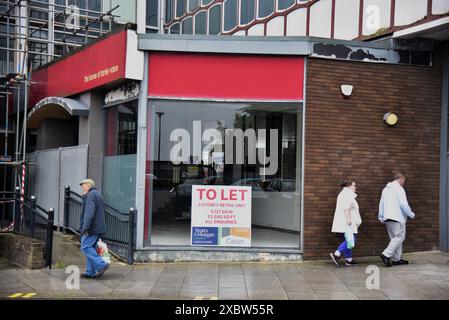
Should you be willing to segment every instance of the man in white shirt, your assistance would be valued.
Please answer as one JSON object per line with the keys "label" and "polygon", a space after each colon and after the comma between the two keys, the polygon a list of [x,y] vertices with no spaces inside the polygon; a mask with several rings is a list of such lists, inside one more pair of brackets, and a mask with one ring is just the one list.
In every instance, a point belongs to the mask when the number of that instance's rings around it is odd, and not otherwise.
{"label": "man in white shirt", "polygon": [[415,215],[412,211],[408,203],[405,191],[403,187],[405,183],[405,176],[398,172],[394,177],[394,181],[387,184],[387,186],[383,189],[379,207],[379,213],[378,217],[381,223],[385,224],[391,241],[388,246],[379,256],[387,267],[391,267],[393,265],[402,265],[410,263],[402,258],[402,248],[406,235],[406,223],[408,218],[414,219]]}

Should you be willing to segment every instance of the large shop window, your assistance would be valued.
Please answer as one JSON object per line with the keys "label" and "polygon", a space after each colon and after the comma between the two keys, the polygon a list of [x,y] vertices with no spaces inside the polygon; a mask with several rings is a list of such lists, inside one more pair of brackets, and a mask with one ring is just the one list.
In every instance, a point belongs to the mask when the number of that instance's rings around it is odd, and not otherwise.
{"label": "large shop window", "polygon": [[[251,207],[251,247],[289,248],[298,250],[300,241],[301,161],[302,125],[302,103],[267,103],[159,101],[150,100],[148,106],[148,120],[149,126],[147,156],[146,193],[145,244],[155,246],[187,246],[191,245],[192,185],[219,186],[250,186],[252,191]],[[181,140],[186,148],[179,152],[175,151]]]}
{"label": "large shop window", "polygon": [[106,109],[106,150],[103,165],[103,193],[106,203],[117,209],[123,213],[127,214],[130,208],[135,206],[135,188],[136,162],[137,140],[137,100],[126,103]]}

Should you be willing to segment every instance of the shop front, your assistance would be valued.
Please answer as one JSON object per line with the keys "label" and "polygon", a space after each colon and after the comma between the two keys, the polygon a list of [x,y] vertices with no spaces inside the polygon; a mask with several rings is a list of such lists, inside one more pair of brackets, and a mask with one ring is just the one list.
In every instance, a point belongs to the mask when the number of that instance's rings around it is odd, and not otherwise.
{"label": "shop front", "polygon": [[[141,35],[139,39],[139,49],[145,52],[146,67],[139,99],[138,126],[136,206],[139,212],[135,256],[138,261],[279,260],[320,259],[327,257],[337,241],[330,231],[339,183],[346,178],[353,178],[362,186],[359,197],[363,222],[356,255],[374,255],[387,243],[388,236],[377,219],[377,208],[381,190],[398,170],[408,175],[409,202],[422,213],[417,222],[410,224],[411,234],[406,246],[409,251],[430,250],[438,247],[438,205],[437,192],[425,196],[418,191],[438,178],[439,128],[430,124],[439,122],[441,104],[438,90],[441,86],[441,71],[439,51],[432,57],[428,52],[420,53],[421,59],[413,60],[413,51],[402,51],[366,43],[347,42],[329,43],[321,39],[300,38],[264,39],[213,38]],[[391,127],[382,119],[387,112],[394,112],[402,121]],[[428,117],[414,118],[424,107]],[[243,193],[251,199],[239,198]]]}
{"label": "shop front", "polygon": [[[305,38],[275,38],[199,37],[156,35],[139,35],[137,43],[142,63],[125,63],[127,72],[135,76],[122,76],[76,92],[52,91],[51,95],[83,102],[89,107],[88,115],[79,122],[79,138],[89,144],[88,175],[99,180],[107,203],[125,214],[133,206],[137,211],[134,257],[136,261],[249,261],[319,259],[326,258],[338,240],[330,232],[340,181],[349,177],[357,181],[363,223],[355,253],[359,255],[375,255],[387,242],[387,233],[376,218],[380,192],[394,172],[401,171],[407,176],[407,192],[411,205],[418,214],[417,220],[410,223],[406,251],[430,250],[438,248],[439,224],[438,192],[440,131],[442,72],[440,51],[420,53],[420,60],[413,59],[413,53],[366,43]],[[390,126],[382,120],[388,112],[397,114],[398,124]],[[98,68],[93,66],[82,72],[88,75]],[[81,51],[61,61],[74,59]]]}
{"label": "shop front", "polygon": [[[278,248],[300,250],[301,193],[302,167],[304,58],[299,56],[259,56],[236,54],[229,55],[149,52],[148,116],[145,190],[144,247],[177,246],[196,248],[194,240],[196,230],[202,226],[206,237],[219,238],[207,248],[219,247],[221,251],[228,246],[218,244],[246,238],[245,249]],[[250,200],[243,211],[234,206],[233,197],[221,190],[221,186],[228,186],[227,190],[249,190]],[[206,188],[203,199],[195,198],[195,188]],[[207,214],[199,219],[199,206],[207,206]],[[243,229],[239,222],[243,219],[248,221]],[[217,193],[220,200],[213,199]]]}

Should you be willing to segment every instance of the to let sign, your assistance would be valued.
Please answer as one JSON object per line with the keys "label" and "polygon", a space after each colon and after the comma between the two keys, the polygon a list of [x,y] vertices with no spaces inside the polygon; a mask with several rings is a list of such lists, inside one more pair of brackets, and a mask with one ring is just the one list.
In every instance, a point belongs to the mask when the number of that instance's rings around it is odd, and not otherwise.
{"label": "to let sign", "polygon": [[245,186],[215,186],[193,185],[192,190],[191,240],[191,245],[210,246],[230,246],[247,247],[251,246],[251,187]]}

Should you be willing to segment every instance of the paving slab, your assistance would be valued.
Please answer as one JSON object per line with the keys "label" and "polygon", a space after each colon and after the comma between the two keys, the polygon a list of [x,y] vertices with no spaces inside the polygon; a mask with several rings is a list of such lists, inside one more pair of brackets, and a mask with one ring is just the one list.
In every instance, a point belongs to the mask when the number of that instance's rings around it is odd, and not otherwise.
{"label": "paving slab", "polygon": [[[342,300],[356,299],[365,300],[405,299],[410,300],[442,299],[449,300],[449,255],[436,251],[412,254],[406,254],[406,259],[412,261],[411,265],[385,268],[377,257],[359,258],[359,265],[352,267],[337,267],[327,260],[321,261],[286,263],[275,262],[253,263],[159,263],[127,265],[114,259],[109,269],[101,279],[80,279],[80,288],[76,290],[67,287],[66,261],[73,263],[77,261],[64,260],[60,251],[61,263],[53,269],[31,270],[24,270],[0,260],[0,299],[22,299],[19,294],[31,293],[30,299],[203,299],[237,299],[241,300],[254,299],[274,299],[309,300],[321,299]],[[365,285],[370,274],[366,271],[374,266],[378,269],[379,281],[379,288],[370,289]],[[80,271],[84,267],[77,257]],[[72,255],[77,251],[72,249]],[[9,297],[16,294],[15,298]]]}

